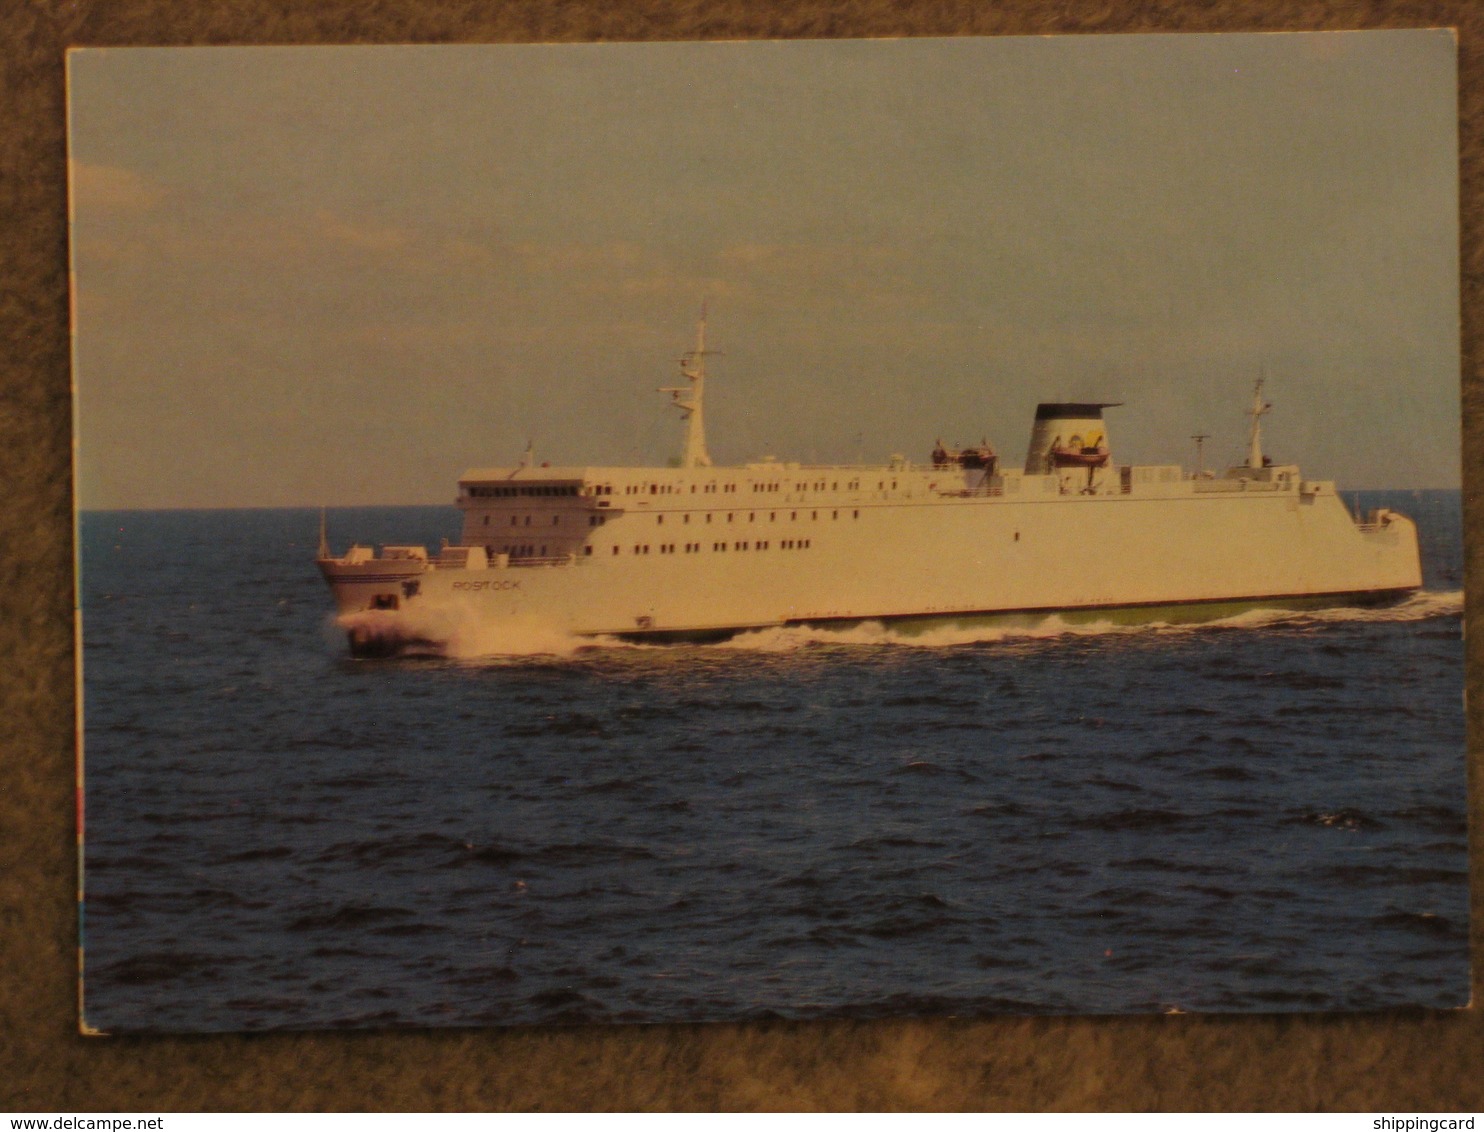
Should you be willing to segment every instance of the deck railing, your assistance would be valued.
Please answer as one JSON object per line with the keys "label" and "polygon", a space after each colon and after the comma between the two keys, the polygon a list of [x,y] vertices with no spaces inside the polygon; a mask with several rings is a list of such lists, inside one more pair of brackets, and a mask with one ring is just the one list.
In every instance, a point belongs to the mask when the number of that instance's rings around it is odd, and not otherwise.
{"label": "deck railing", "polygon": [[1210,479],[1210,480],[1194,479],[1186,482],[1191,482],[1195,493],[1272,492],[1289,489],[1286,484],[1253,480]]}

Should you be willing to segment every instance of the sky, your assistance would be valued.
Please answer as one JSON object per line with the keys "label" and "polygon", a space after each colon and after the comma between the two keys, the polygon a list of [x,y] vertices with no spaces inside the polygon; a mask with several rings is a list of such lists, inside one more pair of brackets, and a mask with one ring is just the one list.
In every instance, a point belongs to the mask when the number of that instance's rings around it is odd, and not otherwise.
{"label": "sky", "polygon": [[85,509],[448,503],[465,468],[516,464],[528,443],[551,464],[663,464],[679,452],[684,428],[658,387],[675,385],[703,301],[709,310],[706,423],[716,462],[926,460],[934,443],[992,443],[1012,464],[1021,462],[1038,400],[1123,401],[1107,415],[1115,461],[1194,464],[1193,433],[1207,433],[1207,467],[1242,459],[1254,380],[1267,379],[1266,451],[1349,488],[1455,487],[1460,475],[1456,45],[1448,30],[641,44],[82,49],[68,55],[79,506]]}

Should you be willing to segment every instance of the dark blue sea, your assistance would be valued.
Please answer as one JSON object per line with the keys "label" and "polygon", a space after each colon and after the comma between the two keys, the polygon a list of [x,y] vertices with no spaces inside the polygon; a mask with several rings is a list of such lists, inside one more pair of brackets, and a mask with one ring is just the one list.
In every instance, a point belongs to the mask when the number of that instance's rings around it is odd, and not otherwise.
{"label": "dark blue sea", "polygon": [[[1468,982],[1460,503],[1458,492],[1364,493],[1363,506],[1390,505],[1418,519],[1424,538],[1425,593],[1394,609],[1248,615],[1203,627],[1067,626],[1054,619],[1026,631],[948,631],[907,640],[877,629],[764,632],[715,646],[590,645],[524,656],[352,661],[313,563],[319,515],[309,510],[84,513],[80,518],[85,689],[85,1023],[108,1032],[656,1021],[911,1014],[1318,1011],[1464,1006]],[[458,533],[452,508],[332,510],[335,541],[428,542]]]}

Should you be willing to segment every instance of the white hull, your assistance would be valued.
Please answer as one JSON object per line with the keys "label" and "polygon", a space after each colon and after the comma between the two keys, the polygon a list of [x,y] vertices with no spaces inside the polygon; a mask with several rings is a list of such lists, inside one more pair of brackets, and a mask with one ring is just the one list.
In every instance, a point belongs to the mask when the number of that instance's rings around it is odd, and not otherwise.
{"label": "white hull", "polygon": [[[1416,534],[1412,521],[1389,512],[1365,527],[1354,522],[1332,489],[1196,493],[1188,480],[1157,496],[956,497],[826,508],[667,510],[665,520],[699,532],[701,551],[692,553],[633,552],[656,534],[655,513],[615,516],[603,533],[619,550],[559,562],[474,568],[407,561],[401,575],[387,573],[388,561],[372,559],[373,574],[329,560],[321,562],[358,651],[395,651],[400,644],[437,645],[474,628],[495,652],[501,647],[501,625],[523,640],[532,634],[688,636],[786,624],[1243,602],[1280,604],[1289,599],[1377,600],[1406,593],[1421,585]],[[416,579],[416,592],[390,609],[369,610],[378,595],[401,595],[403,582]]]}

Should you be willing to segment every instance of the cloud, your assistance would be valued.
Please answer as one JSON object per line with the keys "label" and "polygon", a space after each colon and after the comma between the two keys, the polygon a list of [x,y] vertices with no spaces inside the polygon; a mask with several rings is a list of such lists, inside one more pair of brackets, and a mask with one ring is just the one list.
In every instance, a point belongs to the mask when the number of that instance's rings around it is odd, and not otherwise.
{"label": "cloud", "polygon": [[354,250],[381,254],[404,251],[412,241],[412,235],[406,229],[390,225],[367,222],[356,222],[344,219],[325,209],[316,212],[319,234],[331,242],[344,245]]}

